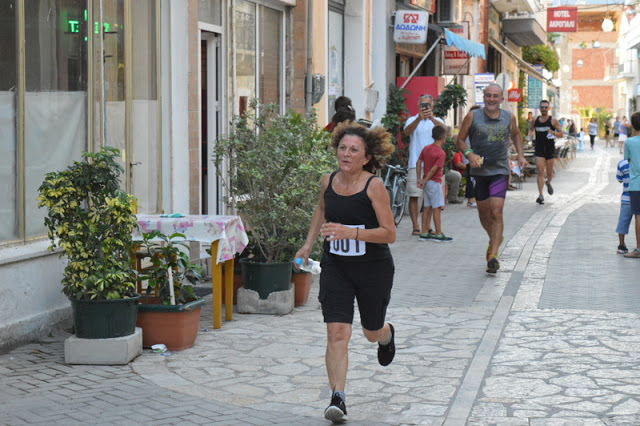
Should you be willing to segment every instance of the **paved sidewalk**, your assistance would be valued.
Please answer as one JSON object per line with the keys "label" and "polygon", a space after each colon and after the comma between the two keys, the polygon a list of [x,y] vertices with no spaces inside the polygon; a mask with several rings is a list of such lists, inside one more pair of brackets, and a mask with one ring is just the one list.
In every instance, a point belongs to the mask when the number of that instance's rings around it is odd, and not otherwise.
{"label": "paved sidewalk", "polygon": [[[486,274],[484,255],[487,238],[479,223],[476,211],[463,205],[448,205],[443,215],[443,231],[454,239],[452,243],[422,242],[410,235],[411,227],[407,216],[399,226],[397,241],[392,248],[397,269],[388,318],[396,328],[397,359],[387,368],[377,365],[376,346],[364,340],[358,322],[354,324],[347,389],[349,424],[360,425],[577,425],[640,424],[640,306],[640,262],[616,254],[617,238],[615,232],[621,187],[615,180],[615,166],[620,158],[616,149],[598,149],[581,153],[564,168],[558,165],[553,196],[545,196],[545,205],[538,205],[535,179],[527,179],[521,190],[508,192],[505,210],[505,239],[501,252],[501,270],[495,275]],[[209,295],[194,348],[161,356],[148,350],[127,366],[68,366],[63,363],[63,332],[0,356],[0,424],[111,424],[328,425],[321,415],[330,398],[324,366],[325,330],[318,301],[316,279],[308,305],[283,316],[237,314],[219,330],[213,330]],[[635,247],[635,237],[630,233],[626,245]]]}

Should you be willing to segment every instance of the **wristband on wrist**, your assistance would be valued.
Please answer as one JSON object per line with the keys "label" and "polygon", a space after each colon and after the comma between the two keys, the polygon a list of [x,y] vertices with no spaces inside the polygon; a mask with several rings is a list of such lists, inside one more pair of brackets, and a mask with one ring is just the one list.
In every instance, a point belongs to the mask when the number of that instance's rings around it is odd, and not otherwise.
{"label": "wristband on wrist", "polygon": [[473,153],[473,150],[472,149],[468,149],[463,152],[465,156],[468,156],[469,153]]}

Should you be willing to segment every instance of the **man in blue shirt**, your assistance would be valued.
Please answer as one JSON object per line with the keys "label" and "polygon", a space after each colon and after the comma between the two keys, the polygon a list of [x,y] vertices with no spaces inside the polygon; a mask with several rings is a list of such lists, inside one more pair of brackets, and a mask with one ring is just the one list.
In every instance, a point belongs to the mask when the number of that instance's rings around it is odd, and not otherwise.
{"label": "man in blue shirt", "polygon": [[626,140],[624,147],[624,154],[623,158],[629,160],[629,192],[631,212],[635,217],[636,249],[631,252],[624,255],[627,258],[640,258],[640,112],[635,112],[631,117],[631,124],[633,128],[632,137]]}

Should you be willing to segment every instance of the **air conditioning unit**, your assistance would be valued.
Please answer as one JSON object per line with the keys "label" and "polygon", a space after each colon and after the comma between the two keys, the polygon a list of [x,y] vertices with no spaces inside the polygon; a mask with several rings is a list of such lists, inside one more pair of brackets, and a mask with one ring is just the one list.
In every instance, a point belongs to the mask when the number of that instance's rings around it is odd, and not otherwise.
{"label": "air conditioning unit", "polygon": [[454,0],[439,0],[436,4],[436,17],[437,23],[455,23],[454,15],[454,11],[455,7],[454,4]]}

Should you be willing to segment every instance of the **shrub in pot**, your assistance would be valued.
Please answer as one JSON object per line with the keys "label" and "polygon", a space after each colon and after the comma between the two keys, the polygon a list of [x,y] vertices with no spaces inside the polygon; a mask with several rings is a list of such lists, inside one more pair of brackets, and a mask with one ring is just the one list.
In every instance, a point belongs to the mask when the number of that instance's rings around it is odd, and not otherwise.
{"label": "shrub in pot", "polygon": [[[289,287],[292,257],[305,240],[310,220],[318,201],[321,177],[335,167],[335,157],[329,145],[331,135],[316,125],[316,117],[314,111],[306,117],[292,111],[280,116],[277,105],[262,105],[253,98],[246,113],[233,119],[232,134],[221,136],[214,150],[213,162],[226,190],[228,205],[237,210],[251,233],[249,241],[255,245],[254,256],[240,261],[244,269],[247,264],[260,262],[268,264],[287,263],[282,268],[283,277],[276,283],[264,283],[265,289],[250,288],[263,295]],[[247,282],[248,273],[243,272],[243,284],[245,288],[254,284]]]}
{"label": "shrub in pot", "polygon": [[199,298],[194,292],[193,287],[202,277],[203,269],[198,265],[190,262],[188,242],[184,234],[176,233],[168,236],[158,231],[153,231],[142,235],[142,240],[135,241],[140,253],[149,259],[150,265],[139,271],[138,280],[147,283],[146,294],[139,300],[137,325],[143,330],[143,347],[150,347],[155,344],[165,344],[169,350],[182,350],[192,346],[195,342],[198,330],[201,308],[204,304],[204,299]]}
{"label": "shrub in pot", "polygon": [[62,278],[63,292],[71,301],[76,336],[82,338],[107,338],[127,336],[134,333],[138,299],[139,295],[135,294],[135,274],[131,264],[130,257],[133,247],[131,233],[136,225],[136,198],[120,190],[120,175],[123,170],[116,160],[120,151],[113,148],[103,148],[99,153],[82,152],[86,160],[75,162],[65,170],[47,173],[39,189],[39,207],[46,207],[48,211],[45,222],[51,242],[50,251],[57,247],[61,249],[60,256],[66,256],[68,261]]}

